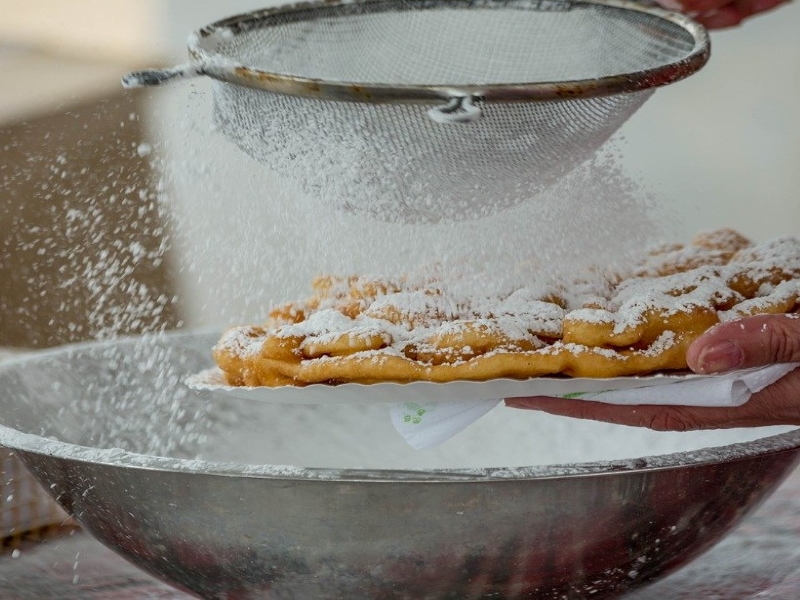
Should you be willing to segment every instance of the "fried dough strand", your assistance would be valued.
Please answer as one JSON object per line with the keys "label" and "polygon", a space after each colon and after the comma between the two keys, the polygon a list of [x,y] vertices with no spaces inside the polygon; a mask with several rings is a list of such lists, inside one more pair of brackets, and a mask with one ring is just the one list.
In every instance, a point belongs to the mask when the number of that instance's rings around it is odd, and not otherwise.
{"label": "fried dough strand", "polygon": [[718,322],[759,314],[800,312],[800,237],[781,237],[756,245],[729,228],[698,234],[690,244],[664,247],[648,253],[624,275],[614,272],[606,289],[586,289],[583,281],[559,290],[522,288],[498,298],[453,298],[439,281],[418,282],[362,277],[320,277],[312,283],[313,295],[306,301],[275,308],[264,326],[246,325],[229,329],[212,350],[215,359],[230,386],[262,386],[429,381],[482,381],[500,378],[524,379],[547,375],[601,378],[640,375],[686,369],[686,350],[693,340]]}

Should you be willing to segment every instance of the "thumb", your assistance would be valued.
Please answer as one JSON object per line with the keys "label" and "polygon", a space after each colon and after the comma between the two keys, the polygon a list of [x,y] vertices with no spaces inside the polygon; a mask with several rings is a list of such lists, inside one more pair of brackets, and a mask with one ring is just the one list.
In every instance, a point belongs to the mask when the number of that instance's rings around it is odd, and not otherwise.
{"label": "thumb", "polygon": [[719,324],[708,331],[692,343],[687,352],[687,361],[690,368],[698,373],[715,373],[740,368],[745,368],[780,363],[800,362],[800,314],[781,314],[779,315],[759,315]]}

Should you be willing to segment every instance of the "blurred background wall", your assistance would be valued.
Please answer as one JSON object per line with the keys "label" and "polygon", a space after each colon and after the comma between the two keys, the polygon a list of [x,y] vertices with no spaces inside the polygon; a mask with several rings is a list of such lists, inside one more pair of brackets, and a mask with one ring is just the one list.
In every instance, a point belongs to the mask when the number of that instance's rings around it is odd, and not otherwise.
{"label": "blurred background wall", "polygon": [[157,59],[160,53],[156,44],[159,3],[139,0],[107,2],[82,0],[63,2],[1,0],[0,5],[0,153],[0,347],[44,347],[90,339],[177,327],[180,319],[174,298],[178,290],[170,278],[164,246],[164,218],[155,199],[156,176],[148,160],[137,150],[146,134],[148,97],[142,93],[122,94],[119,83],[120,72]]}
{"label": "blurred background wall", "polygon": [[[660,91],[624,126],[618,143],[623,168],[666,208],[663,218],[673,220],[684,235],[718,226],[733,226],[755,239],[800,231],[800,113],[796,109],[800,88],[800,8],[791,5],[752,19],[740,28],[712,33],[712,61],[696,76]],[[276,298],[301,291],[316,267],[292,263],[291,245],[306,243],[290,223],[276,224],[269,204],[295,202],[292,191],[262,174],[255,178],[254,164],[230,147],[212,145],[205,82],[199,81],[145,93],[134,110],[139,128],[128,127],[129,139],[114,143],[124,160],[139,164],[143,155],[141,143],[163,145],[162,164],[184,162],[183,174],[174,184],[169,207],[180,225],[170,262],[172,271],[163,273],[150,288],[181,297],[180,315],[188,325],[216,324],[250,313],[261,299],[219,293],[230,277],[245,279],[247,271],[237,272],[237,257],[246,256],[253,237],[269,237],[263,268],[269,268],[269,260],[284,263],[270,278]],[[6,131],[41,118],[69,112],[89,96],[109,102],[132,102],[118,87],[118,75],[132,67],[184,62],[187,33],[218,18],[269,4],[261,0],[140,0],[94,1],[0,0],[0,65],[7,79],[0,89],[0,111]],[[192,257],[205,239],[218,241],[216,248]],[[110,115],[108,127],[117,129],[127,110]],[[231,210],[232,199],[250,198],[241,211]],[[241,233],[219,238],[219,230],[226,227]],[[41,190],[32,192],[32,202],[43,202]],[[222,177],[207,177],[208,168],[218,169]],[[38,71],[30,65],[49,63],[51,68]],[[258,224],[273,220],[271,229],[260,229]],[[69,127],[85,127],[73,119]],[[8,224],[8,210],[0,216]],[[11,161],[7,152],[0,160]]]}

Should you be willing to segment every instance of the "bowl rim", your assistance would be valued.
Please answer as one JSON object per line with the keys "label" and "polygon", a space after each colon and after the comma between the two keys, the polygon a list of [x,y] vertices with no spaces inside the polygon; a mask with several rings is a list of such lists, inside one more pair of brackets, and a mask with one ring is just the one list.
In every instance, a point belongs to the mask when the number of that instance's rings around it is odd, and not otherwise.
{"label": "bowl rim", "polygon": [[[507,480],[512,481],[614,475],[625,473],[638,473],[736,462],[773,454],[800,450],[800,427],[748,441],[665,454],[616,460],[513,467],[398,469],[374,469],[299,467],[289,465],[236,463],[140,454],[118,448],[99,448],[75,444],[22,431],[4,424],[0,414],[0,446],[23,455],[27,454],[92,465],[181,474],[286,480],[401,482],[474,482]],[[103,345],[139,342],[148,339],[158,340],[187,338],[215,334],[216,329],[183,330],[84,342],[21,353],[0,362],[0,373],[12,370],[18,365]]]}
{"label": "bowl rim", "polygon": [[94,448],[73,444],[22,432],[0,424],[0,446],[22,455],[23,463],[27,454],[91,466],[102,466],[152,472],[165,472],[175,474],[300,481],[383,482],[417,482],[440,483],[450,482],[523,481],[645,473],[734,463],[787,452],[800,452],[800,428],[755,440],[682,452],[618,460],[515,467],[462,468],[402,470],[396,469],[342,469],[263,464],[259,465],[144,455],[116,448]]}

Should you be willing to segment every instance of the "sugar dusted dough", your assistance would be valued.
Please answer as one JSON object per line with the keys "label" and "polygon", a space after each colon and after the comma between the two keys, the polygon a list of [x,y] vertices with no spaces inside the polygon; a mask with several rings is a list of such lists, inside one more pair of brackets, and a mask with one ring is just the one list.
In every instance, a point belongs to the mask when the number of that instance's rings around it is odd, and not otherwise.
{"label": "sugar dusted dough", "polygon": [[599,378],[641,375],[686,369],[686,348],[698,336],[717,323],[754,314],[800,312],[800,237],[780,237],[756,245],[730,229],[699,233],[690,244],[667,246],[653,250],[625,273],[609,272],[595,282],[580,281],[519,289],[494,297],[461,297],[437,281],[383,280],[366,277],[321,277],[313,283],[313,295],[305,301],[273,309],[266,324],[230,328],[214,347],[213,355],[229,386],[301,386],[321,384],[472,380],[483,381],[498,378],[524,379],[546,375]]}

